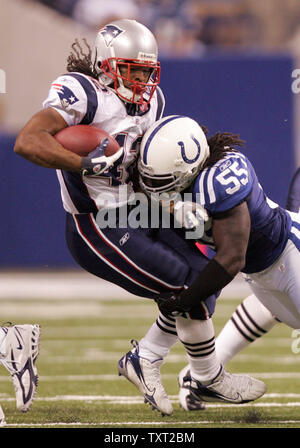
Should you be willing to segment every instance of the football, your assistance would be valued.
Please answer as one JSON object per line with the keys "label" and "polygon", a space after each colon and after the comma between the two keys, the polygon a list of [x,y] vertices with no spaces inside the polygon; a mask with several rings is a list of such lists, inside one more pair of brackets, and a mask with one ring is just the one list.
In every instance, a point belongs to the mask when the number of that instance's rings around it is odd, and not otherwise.
{"label": "football", "polygon": [[110,156],[116,153],[120,147],[117,141],[110,135],[105,131],[101,129],[91,126],[87,125],[76,125],[65,128],[60,131],[54,136],[57,141],[66,149],[75,153],[82,157],[86,156],[91,152],[106,138],[108,137],[109,143],[105,151],[105,156]]}

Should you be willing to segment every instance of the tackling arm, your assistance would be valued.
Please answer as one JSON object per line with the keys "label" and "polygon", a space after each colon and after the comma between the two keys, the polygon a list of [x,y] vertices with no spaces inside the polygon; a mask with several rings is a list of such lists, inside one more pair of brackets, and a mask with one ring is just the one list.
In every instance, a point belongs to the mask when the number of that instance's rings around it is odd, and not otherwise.
{"label": "tackling arm", "polygon": [[213,238],[216,248],[216,253],[214,260],[220,264],[227,272],[227,273],[233,277],[245,266],[245,257],[247,249],[250,232],[250,217],[246,201],[239,205],[221,215],[217,218],[213,218],[213,227],[212,225]]}
{"label": "tackling arm", "polygon": [[33,116],[20,132],[16,140],[14,150],[17,154],[38,165],[49,168],[60,169],[77,172],[81,172],[81,157],[76,154],[65,149],[57,142],[53,136],[62,129],[68,126],[60,114],[52,108],[48,108],[39,112]]}
{"label": "tackling arm", "polygon": [[246,201],[224,213],[213,220],[213,237],[216,247],[216,255],[207,265],[199,275],[192,285],[178,296],[173,296],[165,299],[162,295],[157,301],[161,310],[170,313],[174,311],[188,311],[206,298],[224,288],[245,265],[245,258],[250,232],[250,217]]}

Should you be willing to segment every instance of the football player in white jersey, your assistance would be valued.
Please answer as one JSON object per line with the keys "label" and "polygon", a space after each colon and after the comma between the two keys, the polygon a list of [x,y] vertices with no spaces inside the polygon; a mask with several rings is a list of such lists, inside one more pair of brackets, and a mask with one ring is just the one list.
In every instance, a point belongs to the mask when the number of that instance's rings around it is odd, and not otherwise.
{"label": "football player in white jersey", "polygon": [[[140,140],[148,128],[161,118],[164,107],[164,98],[159,88],[160,70],[156,40],[151,32],[143,25],[133,20],[124,19],[107,24],[98,32],[93,50],[85,54],[78,42],[73,45],[74,52],[68,59],[67,73],[54,80],[44,105],[44,109],[32,117],[19,134],[15,146],[16,153],[41,166],[56,169],[61,188],[61,195],[66,215],[66,239],[70,252],[79,265],[89,272],[122,287],[135,295],[155,299],[161,294],[171,291],[179,291],[192,284],[199,273],[209,262],[200,252],[193,249],[174,232],[169,232],[164,239],[157,229],[132,227],[128,221],[125,227],[121,221],[124,209],[130,215],[131,201],[133,190],[130,171],[138,157]],[[141,390],[147,402],[164,414],[170,415],[173,409],[160,381],[159,371],[162,361],[159,357],[150,361],[143,357],[138,346],[119,361],[119,373],[125,376]],[[105,141],[87,157],[82,157],[64,149],[53,137],[60,129],[78,124],[84,124],[99,127],[115,137],[121,146],[119,152],[108,158],[103,153]],[[242,402],[256,399],[266,391],[264,383],[246,376],[232,376],[219,369],[214,353],[201,364],[207,364],[207,376],[211,379],[218,375],[221,390],[225,386],[231,396],[223,396],[226,401]],[[97,219],[100,214],[113,208],[116,212],[114,226],[101,227]],[[210,313],[214,307],[216,295],[212,294],[198,312],[201,317]],[[213,328],[204,321],[197,321],[200,326],[201,337],[208,341]],[[201,140],[203,132],[198,124],[194,129],[196,138]],[[155,366],[156,375],[152,375]]]}

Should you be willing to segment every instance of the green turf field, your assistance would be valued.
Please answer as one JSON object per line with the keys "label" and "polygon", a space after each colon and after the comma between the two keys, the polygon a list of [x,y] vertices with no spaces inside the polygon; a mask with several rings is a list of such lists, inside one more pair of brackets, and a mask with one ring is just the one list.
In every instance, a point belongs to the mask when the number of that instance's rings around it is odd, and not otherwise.
{"label": "green turf field", "polygon": [[[13,386],[7,371],[2,366],[0,372],[0,402],[5,413],[8,428],[32,427],[55,428],[137,428],[226,428],[281,428],[300,427],[300,356],[294,352],[298,350],[298,336],[292,338],[292,330],[280,323],[270,333],[242,352],[227,368],[233,372],[248,372],[265,381],[268,387],[266,395],[254,403],[245,405],[208,404],[205,411],[187,413],[180,408],[178,401],[177,373],[185,364],[184,349],[179,344],[173,348],[162,370],[162,377],[166,390],[174,405],[174,415],[164,418],[144,403],[136,388],[124,378],[117,375],[117,363],[120,357],[131,348],[130,340],[142,338],[156,316],[156,309],[151,301],[140,299],[127,302],[123,299],[111,301],[82,300],[52,301],[31,301],[19,300],[1,301],[1,319],[18,323],[39,323],[42,328],[41,350],[37,365],[40,377],[38,391],[31,410],[26,414],[16,412]],[[216,335],[240,301],[220,299],[214,318]]]}

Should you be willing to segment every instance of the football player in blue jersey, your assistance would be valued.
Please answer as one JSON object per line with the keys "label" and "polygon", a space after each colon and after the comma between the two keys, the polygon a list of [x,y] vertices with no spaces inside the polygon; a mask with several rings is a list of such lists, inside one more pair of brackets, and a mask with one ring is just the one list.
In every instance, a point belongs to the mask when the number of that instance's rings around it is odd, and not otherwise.
{"label": "football player in blue jersey", "polygon": [[[68,59],[67,73],[57,78],[52,84],[47,98],[43,104],[44,109],[32,117],[19,134],[15,146],[16,153],[41,166],[56,169],[61,189],[61,196],[66,215],[66,239],[70,252],[79,265],[89,272],[115,284],[138,296],[156,299],[160,294],[172,291],[178,292],[192,284],[200,272],[207,264],[208,260],[175,232],[131,226],[127,220],[125,227],[121,219],[125,207],[126,218],[130,214],[133,192],[131,170],[138,158],[140,141],[146,130],[162,117],[164,106],[164,97],[159,87],[160,69],[156,40],[148,29],[136,21],[123,19],[107,24],[98,32],[93,50],[85,53],[77,41],[73,47],[74,51]],[[218,399],[238,403],[256,399],[265,392],[265,383],[244,375],[230,375],[219,365],[215,354],[212,322],[209,318],[213,312],[216,296],[207,297],[196,312],[194,321],[179,317],[182,337],[187,347],[193,343],[196,334],[197,349],[201,357],[200,369],[203,373],[203,381],[214,382]],[[141,390],[147,402],[164,414],[170,415],[173,409],[160,381],[159,370],[163,360],[159,357],[150,360],[143,356],[143,346],[139,345],[119,361],[119,373],[125,376]],[[97,148],[86,158],[64,149],[53,136],[63,128],[83,124],[99,127],[115,137],[122,147],[116,155],[107,158],[103,153],[105,142]],[[116,211],[114,224],[107,227],[99,225],[98,216],[112,209]],[[194,123],[194,135],[201,147],[201,151],[207,151],[206,139],[200,126]],[[210,350],[202,357],[203,345]],[[193,334],[190,338],[190,326]]]}
{"label": "football player in blue jersey", "polygon": [[[242,350],[262,336],[266,334],[280,322],[253,294],[244,299],[234,312],[217,337],[215,341],[216,354],[220,363],[225,366],[230,361]],[[150,359],[154,357],[153,353],[165,358],[171,348],[175,345],[178,340],[178,336],[176,330],[176,319],[170,315],[167,317],[160,314],[155,322],[140,343],[146,356]],[[286,204],[286,209],[290,211],[298,213],[300,209],[300,168],[298,168],[295,173],[290,184]],[[189,389],[180,386],[179,397],[179,401],[182,408],[188,411],[202,410],[205,409],[205,404],[190,393]],[[190,367],[188,363],[180,372],[178,376],[178,381],[179,385],[183,385],[183,378],[190,375]]]}
{"label": "football player in blue jersey", "polygon": [[[242,350],[254,342],[259,338],[266,334],[280,322],[257,298],[254,294],[244,299],[234,312],[219,334],[216,339],[216,351],[219,360],[224,366],[230,361]],[[294,174],[289,186],[286,204],[286,209],[292,212],[299,213],[300,209],[300,168],[298,168]],[[188,411],[193,410],[201,410],[205,408],[204,403],[190,394],[189,390],[184,387],[180,387],[179,398],[180,403],[183,408]],[[183,385],[183,378],[190,375],[190,371],[189,364],[183,368],[179,374],[178,379],[179,384]],[[161,327],[161,336],[160,340],[164,340],[163,327]],[[173,335],[174,341],[176,340],[176,335]]]}
{"label": "football player in blue jersey", "polygon": [[[179,116],[166,117],[147,131],[142,143],[139,167],[142,188],[149,196],[163,192],[171,196],[175,193],[190,193],[194,202],[204,207],[209,217],[204,227],[204,231],[201,241],[212,246],[215,250],[215,255],[201,272],[194,283],[180,294],[171,294],[161,295],[157,301],[162,312],[169,317],[169,327],[180,336],[177,327],[177,316],[175,329],[173,314],[183,313],[192,316],[194,311],[206,297],[223,288],[241,271],[256,296],[263,305],[261,309],[266,311],[266,320],[274,322],[274,317],[294,328],[300,328],[300,305],[298,292],[300,285],[300,281],[297,275],[297,267],[300,260],[300,218],[299,214],[285,210],[267,198],[260,185],[250,161],[236,149],[242,143],[236,137],[229,134],[217,134],[209,140],[209,154],[203,158],[197,144],[194,145],[194,153],[189,156],[185,153],[186,138],[176,128],[176,121],[181,120]],[[210,401],[214,393],[211,386],[204,383],[195,371],[195,347],[191,343],[189,356],[190,374],[181,378],[182,382],[181,386],[188,388],[192,396],[197,400]],[[188,168],[198,160],[198,169],[196,175]],[[182,179],[192,178],[190,186],[186,189]],[[193,130],[190,129],[190,139],[194,140]],[[158,156],[163,152],[163,160]]]}

